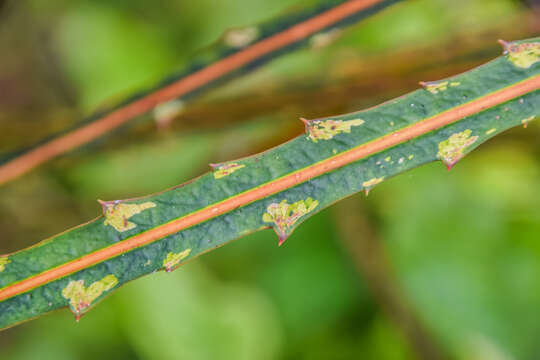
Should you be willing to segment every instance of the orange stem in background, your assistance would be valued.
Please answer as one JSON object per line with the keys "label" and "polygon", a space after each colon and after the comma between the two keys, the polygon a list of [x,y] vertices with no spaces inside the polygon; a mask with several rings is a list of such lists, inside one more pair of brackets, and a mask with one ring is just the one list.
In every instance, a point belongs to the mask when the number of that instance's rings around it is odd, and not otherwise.
{"label": "orange stem in background", "polygon": [[86,144],[125,123],[129,120],[147,112],[160,103],[180,97],[272,52],[291,44],[342,20],[354,13],[365,9],[383,1],[384,0],[350,0],[323,13],[254,44],[183,78],[171,84],[108,114],[102,118],[91,123],[83,126],[33,149],[0,166],[0,184],[5,183],[27,172],[35,167],[79,146]]}
{"label": "orange stem in background", "polygon": [[287,175],[182,217],[122,241],[46,271],[8,286],[0,290],[0,301],[22,293],[73,273],[84,269],[134,249],[148,244],[253,202],[272,195],[361,159],[420,136],[492,107],[511,100],[540,88],[540,74],[526,80],[451,109],[431,117],[367,143],[361,145],[310,166]]}

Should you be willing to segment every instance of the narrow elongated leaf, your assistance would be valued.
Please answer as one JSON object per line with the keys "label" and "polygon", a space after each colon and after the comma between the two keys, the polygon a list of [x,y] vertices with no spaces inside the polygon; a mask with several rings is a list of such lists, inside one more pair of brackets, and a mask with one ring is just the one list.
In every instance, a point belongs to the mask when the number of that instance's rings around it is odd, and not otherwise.
{"label": "narrow elongated leaf", "polygon": [[240,29],[233,29],[224,34],[222,39],[196,59],[183,71],[164,80],[153,88],[132,96],[116,106],[100,112],[71,128],[63,131],[27,149],[0,157],[0,184],[10,181],[37,166],[57,156],[94,140],[124,125],[130,120],[155,108],[158,119],[169,119],[184,106],[180,99],[184,100],[225,81],[252,70],[279,56],[310,42],[315,46],[335,38],[336,30],[366,17],[400,0],[321,0],[311,7],[287,13],[276,19],[257,25],[250,26]]}
{"label": "narrow elongated leaf", "polygon": [[440,81],[423,83],[424,88],[365,111],[315,120],[305,120],[306,133],[280,146],[257,155],[221,164],[212,165],[213,171],[183,185],[158,194],[136,199],[103,202],[103,215],[93,221],[62,233],[23,251],[0,257],[0,328],[12,325],[52,310],[68,305],[78,318],[104,297],[123,284],[140,276],[159,270],[171,271],[188,260],[244,235],[266,228],[273,228],[278,235],[280,245],[298,225],[315,213],[341,199],[361,190],[367,191],[389,177],[434,160],[441,160],[450,168],[466,154],[491,137],[513,126],[526,124],[540,114],[540,38],[504,44],[506,54],[470,72]]}

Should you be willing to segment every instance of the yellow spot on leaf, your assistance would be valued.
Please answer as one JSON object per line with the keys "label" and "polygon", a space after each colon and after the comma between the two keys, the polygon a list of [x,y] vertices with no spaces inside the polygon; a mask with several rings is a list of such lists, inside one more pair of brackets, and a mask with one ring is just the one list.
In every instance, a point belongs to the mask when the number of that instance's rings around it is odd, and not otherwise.
{"label": "yellow spot on leaf", "polygon": [[412,154],[408,156],[408,159],[411,160],[414,158],[414,155]]}
{"label": "yellow spot on leaf", "polygon": [[391,160],[391,157],[389,156],[384,159],[387,163],[388,162]]}
{"label": "yellow spot on leaf", "polygon": [[442,160],[446,164],[451,166],[456,163],[463,155],[463,151],[477,140],[479,136],[470,136],[472,132],[470,129],[468,129],[461,132],[453,134],[446,140],[439,143],[437,157]]}
{"label": "yellow spot on leaf", "polygon": [[175,269],[176,265],[180,263],[180,261],[187,257],[190,254],[191,250],[190,248],[187,249],[178,253],[175,253],[169,252],[166,258],[164,259],[163,264],[163,265],[168,273],[169,272]]}
{"label": "yellow spot on leaf", "polygon": [[301,217],[314,210],[318,206],[319,202],[309,197],[305,200],[296,201],[292,204],[288,204],[286,199],[281,201],[280,203],[273,203],[267,206],[267,212],[263,214],[262,219],[265,222],[270,223],[274,223],[279,236],[284,237],[287,235],[290,229],[297,221]]}
{"label": "yellow spot on leaf", "polygon": [[367,181],[363,182],[362,186],[365,188],[370,188],[380,183],[384,180],[384,175],[383,177],[377,178],[373,178]]}
{"label": "yellow spot on leaf", "polygon": [[526,128],[527,127],[529,122],[533,120],[534,120],[535,116],[531,116],[531,117],[521,120],[522,125],[523,123],[524,128]]}
{"label": "yellow spot on leaf", "polygon": [[422,83],[425,89],[433,94],[437,94],[440,92],[447,90],[448,86],[452,87],[456,87],[462,84],[459,82],[439,81],[441,82],[432,82]]}
{"label": "yellow spot on leaf", "polygon": [[336,135],[342,133],[350,133],[352,126],[358,126],[363,124],[365,120],[357,119],[345,121],[328,119],[330,120],[317,120],[308,122],[309,137],[315,142],[319,140],[327,140],[331,139]]}
{"label": "yellow spot on leaf", "polygon": [[492,128],[488,130],[484,133],[487,135],[494,133],[496,130],[496,128]]}
{"label": "yellow spot on leaf", "polygon": [[3,272],[5,268],[5,266],[11,261],[7,258],[9,257],[3,256],[5,257],[0,257],[0,272]]}
{"label": "yellow spot on leaf", "polygon": [[215,179],[218,179],[226,176],[240,169],[245,167],[245,165],[236,163],[230,163],[219,166],[213,173]]}
{"label": "yellow spot on leaf", "polygon": [[245,28],[237,29],[232,29],[226,32],[224,36],[224,41],[228,46],[236,48],[241,48],[246,46],[253,42],[259,35],[259,30],[255,27],[249,27]]}
{"label": "yellow spot on leaf", "polygon": [[117,285],[118,279],[113,275],[107,275],[102,279],[93,283],[86,289],[84,285],[84,280],[70,281],[68,285],[62,290],[62,296],[70,301],[69,304],[72,311],[78,315],[91,305],[91,303],[105,292]]}
{"label": "yellow spot on leaf", "polygon": [[508,59],[516,66],[522,68],[528,68],[540,60],[540,43],[523,43],[519,44],[506,44],[506,50],[508,53]]}
{"label": "yellow spot on leaf", "polygon": [[119,232],[130,230],[136,227],[136,224],[127,220],[135,215],[140,213],[145,210],[156,206],[156,204],[152,202],[147,202],[140,204],[130,204],[115,202],[104,202],[100,201],[103,207],[105,219],[104,224],[112,226]]}

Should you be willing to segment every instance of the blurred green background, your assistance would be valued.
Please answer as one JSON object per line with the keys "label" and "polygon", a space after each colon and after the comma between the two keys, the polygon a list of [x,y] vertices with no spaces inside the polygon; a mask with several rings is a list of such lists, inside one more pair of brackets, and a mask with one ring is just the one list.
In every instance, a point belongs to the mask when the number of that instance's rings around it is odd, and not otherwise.
{"label": "blurred green background", "polygon": [[[322,212],[302,225],[280,249],[271,230],[250,235],[204,256],[169,274],[157,273],[122,287],[77,323],[66,309],[0,333],[0,359],[16,359],[162,359],[440,359],[495,360],[540,358],[540,280],[540,129],[534,122],[526,129],[515,129],[487,143],[448,173],[439,162],[419,168],[380,184],[368,197],[358,195]],[[467,70],[500,54],[496,39],[514,40],[540,34],[540,14],[533,1],[501,0],[407,0],[344,31],[333,43],[323,47],[315,45],[280,58],[270,64],[187,103],[169,127],[156,129],[153,113],[138,120],[135,125],[56,160],[0,188],[0,253],[15,251],[99,215],[98,198],[108,200],[138,196],[163,190],[207,171],[207,164],[255,153],[302,133],[299,117],[313,118],[362,109],[416,88],[419,80],[434,80]],[[76,122],[83,116],[181,68],[229,28],[252,24],[275,16],[298,2],[282,0],[160,0],[0,0],[0,153],[10,152]]]}

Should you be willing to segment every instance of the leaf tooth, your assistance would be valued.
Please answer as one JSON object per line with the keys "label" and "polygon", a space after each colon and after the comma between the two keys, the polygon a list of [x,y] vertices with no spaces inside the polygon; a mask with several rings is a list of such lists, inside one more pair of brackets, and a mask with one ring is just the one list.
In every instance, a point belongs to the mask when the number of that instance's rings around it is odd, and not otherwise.
{"label": "leaf tooth", "polygon": [[444,161],[446,160],[441,160],[442,162],[446,167],[449,172],[457,162],[459,160],[457,160],[454,162]]}
{"label": "leaf tooth", "polygon": [[284,243],[287,238],[288,237],[280,237],[278,242],[278,246],[280,246]]}
{"label": "leaf tooth", "polygon": [[305,131],[306,135],[309,135],[310,131],[310,122],[311,120],[306,119],[302,117],[300,117],[300,120],[304,123],[305,127]]}
{"label": "leaf tooth", "polygon": [[496,41],[502,46],[503,50],[503,55],[507,55],[509,51],[509,49],[510,43],[504,40],[500,39]]}
{"label": "leaf tooth", "polygon": [[97,199],[97,201],[102,207],[103,215],[105,215],[107,210],[111,205],[115,205],[121,202],[121,200],[106,201],[99,199]]}

